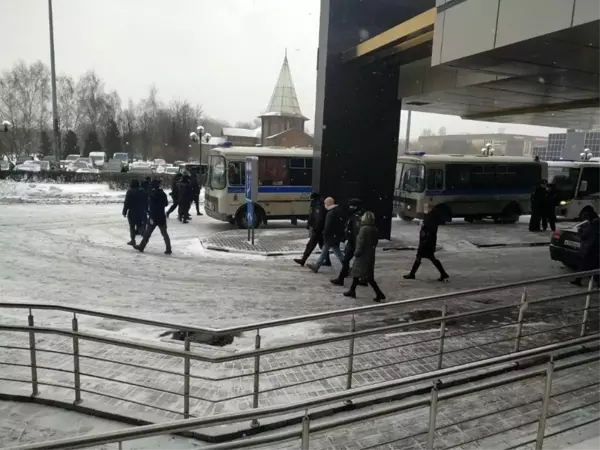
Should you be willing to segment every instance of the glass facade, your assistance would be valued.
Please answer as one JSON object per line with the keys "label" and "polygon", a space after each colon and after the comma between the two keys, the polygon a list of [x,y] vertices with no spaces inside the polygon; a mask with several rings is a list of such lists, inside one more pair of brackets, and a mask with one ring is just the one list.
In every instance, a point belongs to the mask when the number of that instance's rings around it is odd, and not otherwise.
{"label": "glass facade", "polygon": [[594,157],[600,157],[600,131],[596,131],[592,132],[588,132],[585,137],[584,144],[584,148],[589,148],[591,152]]}
{"label": "glass facade", "polygon": [[[548,145],[546,150],[544,151],[540,148],[534,148],[534,157],[537,149],[538,154],[542,160],[552,161],[559,160],[564,156],[564,152],[566,147],[567,135],[566,133],[559,133],[555,134],[550,134],[548,138]],[[584,144],[584,148],[589,148],[594,157],[600,157],[600,131],[591,131],[585,133]]]}

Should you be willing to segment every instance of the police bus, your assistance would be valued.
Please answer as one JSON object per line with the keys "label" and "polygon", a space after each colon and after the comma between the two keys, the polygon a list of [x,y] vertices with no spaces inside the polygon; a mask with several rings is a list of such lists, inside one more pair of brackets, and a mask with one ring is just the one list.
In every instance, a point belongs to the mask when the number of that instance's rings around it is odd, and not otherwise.
{"label": "police bus", "polygon": [[449,222],[455,217],[462,217],[469,222],[491,217],[496,223],[515,223],[521,215],[529,214],[531,194],[535,185],[547,177],[547,164],[525,157],[450,155],[427,155],[423,151],[400,156],[397,161],[394,197],[394,212],[406,221],[421,218],[435,208],[440,212],[443,223]]}
{"label": "police bus", "polygon": [[557,195],[560,203],[557,209],[557,216],[563,218],[574,220],[587,220],[589,213],[593,212],[600,213],[600,162],[594,161],[552,161],[548,163],[548,181],[556,186]]}
{"label": "police bus", "polygon": [[258,227],[270,220],[290,219],[294,222],[299,219],[304,221],[308,218],[310,195],[312,191],[312,164],[313,150],[309,148],[243,147],[234,147],[227,142],[209,151],[208,171],[205,187],[205,210],[207,215],[215,219],[236,224],[241,228],[247,228],[246,217],[245,178],[245,157],[250,156],[258,156],[258,197],[254,209],[254,227]]}

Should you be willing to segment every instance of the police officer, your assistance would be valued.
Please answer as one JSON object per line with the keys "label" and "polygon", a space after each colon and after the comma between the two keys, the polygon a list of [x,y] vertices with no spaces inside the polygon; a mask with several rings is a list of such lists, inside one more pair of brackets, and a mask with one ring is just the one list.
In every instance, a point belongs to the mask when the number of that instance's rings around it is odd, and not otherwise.
{"label": "police officer", "polygon": [[188,221],[191,217],[189,215],[189,211],[191,206],[192,198],[192,190],[190,182],[190,177],[186,173],[182,178],[178,186],[178,199],[179,207],[178,211],[179,219],[182,223],[188,223]]}
{"label": "police officer", "polygon": [[171,183],[171,190],[170,194],[173,203],[166,213],[166,217],[169,218],[169,215],[178,207],[179,203],[179,189],[178,185],[181,181],[182,175],[181,173],[176,173]]}
{"label": "police officer", "polygon": [[149,210],[149,222],[142,240],[139,245],[134,245],[134,248],[140,252],[143,252],[155,228],[158,227],[163,237],[165,243],[166,249],[164,253],[168,255],[172,253],[170,238],[167,232],[167,227],[165,209],[168,204],[168,200],[167,196],[160,186],[160,180],[153,180],[151,183],[151,190],[148,198]]}
{"label": "police officer", "polygon": [[199,207],[200,194],[201,188],[199,180],[199,176],[197,173],[193,173],[191,177],[191,181],[190,181],[192,200],[195,205],[196,211],[197,216],[201,216],[203,215]]}
{"label": "police officer", "polygon": [[356,247],[356,239],[357,239],[361,223],[361,218],[363,214],[362,202],[358,199],[351,199],[348,203],[348,217],[346,221],[345,232],[346,245],[344,252],[344,258],[342,262],[342,267],[338,277],[330,280],[331,284],[342,286],[344,285],[344,279],[350,274],[350,262],[354,256],[354,254]]}
{"label": "police officer", "polygon": [[145,191],[140,188],[139,181],[136,179],[132,179],[129,188],[126,194],[122,212],[123,216],[127,218],[129,223],[130,236],[130,240],[127,244],[132,246],[136,245],[136,234],[140,234],[140,230],[142,230],[144,221],[146,217],[147,206],[146,195]]}

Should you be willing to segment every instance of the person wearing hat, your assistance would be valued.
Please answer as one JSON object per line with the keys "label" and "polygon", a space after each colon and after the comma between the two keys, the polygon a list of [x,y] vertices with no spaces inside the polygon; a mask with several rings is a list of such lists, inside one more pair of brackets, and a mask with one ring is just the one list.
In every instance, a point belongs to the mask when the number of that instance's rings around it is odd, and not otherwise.
{"label": "person wearing hat", "polygon": [[167,226],[165,210],[166,206],[168,206],[168,200],[167,196],[160,186],[160,180],[156,179],[151,182],[151,190],[148,198],[149,214],[149,222],[142,240],[139,245],[134,245],[133,247],[140,252],[143,252],[155,228],[158,227],[163,237],[166,247],[165,254],[170,255],[172,252],[170,239],[167,230]]}
{"label": "person wearing hat", "polygon": [[[325,220],[327,212],[325,209],[319,193],[312,193],[310,199],[310,208],[307,223],[307,227],[309,231],[309,239],[302,257],[294,259],[294,262],[304,267],[304,265],[318,244],[321,249],[323,246],[323,232],[325,225]],[[323,265],[327,266],[331,266],[331,262],[328,254]]]}
{"label": "person wearing hat", "polygon": [[330,280],[333,285],[344,286],[344,279],[350,274],[350,263],[353,258],[356,247],[356,243],[361,223],[361,218],[364,212],[361,199],[350,199],[348,203],[348,216],[345,227],[345,234],[346,244],[344,254],[344,258],[342,262],[342,267],[338,277]]}

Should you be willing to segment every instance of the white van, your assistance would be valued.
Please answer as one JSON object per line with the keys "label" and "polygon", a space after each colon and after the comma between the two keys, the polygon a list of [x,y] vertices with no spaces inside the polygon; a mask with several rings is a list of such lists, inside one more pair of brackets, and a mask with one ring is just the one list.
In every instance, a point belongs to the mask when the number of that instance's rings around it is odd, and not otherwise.
{"label": "white van", "polygon": [[90,152],[89,155],[95,167],[99,167],[103,166],[107,159],[107,156],[106,152]]}

